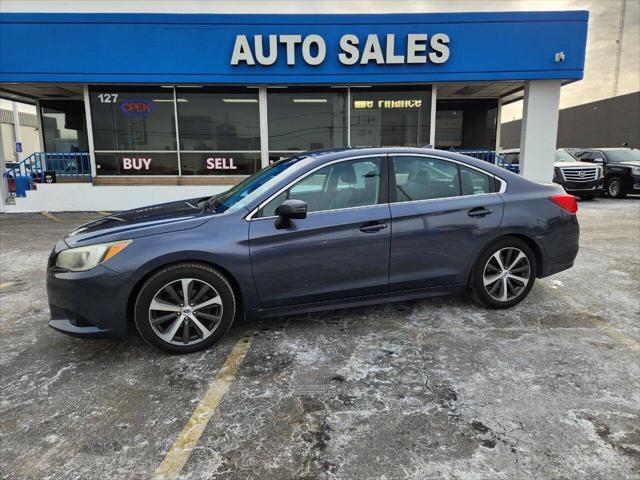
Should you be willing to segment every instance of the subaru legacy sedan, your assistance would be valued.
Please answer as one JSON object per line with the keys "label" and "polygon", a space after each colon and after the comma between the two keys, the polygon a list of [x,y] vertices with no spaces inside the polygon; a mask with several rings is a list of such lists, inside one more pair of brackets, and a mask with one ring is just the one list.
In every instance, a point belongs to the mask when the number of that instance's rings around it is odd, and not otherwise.
{"label": "subaru legacy sedan", "polygon": [[191,352],[210,346],[225,334],[236,320],[262,318],[467,292],[481,305],[488,308],[510,308],[526,298],[536,279],[570,268],[577,254],[579,234],[576,199],[556,184],[538,184],[489,163],[454,153],[418,148],[364,148],[311,152],[273,163],[221,195],[150,206],[105,217],[77,228],[56,244],[48,263],[47,286],[51,317],[49,325],[60,332],[83,337],[124,336],[132,323],[147,343],[171,352]]}

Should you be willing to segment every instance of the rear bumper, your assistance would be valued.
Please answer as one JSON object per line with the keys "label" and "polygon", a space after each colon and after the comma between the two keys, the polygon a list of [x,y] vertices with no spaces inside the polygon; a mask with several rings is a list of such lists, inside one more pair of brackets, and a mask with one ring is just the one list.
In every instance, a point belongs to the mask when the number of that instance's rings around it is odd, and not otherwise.
{"label": "rear bumper", "polygon": [[538,277],[543,278],[568,269],[572,267],[579,250],[579,239],[580,229],[576,215],[563,212],[562,221],[562,225],[555,225],[553,230],[542,239],[538,240],[542,251],[543,261],[542,266],[538,272]]}
{"label": "rear bumper", "polygon": [[129,291],[128,284],[122,275],[106,267],[100,265],[86,272],[71,272],[59,271],[49,268],[47,275],[47,292],[51,318],[48,325],[58,331],[72,336],[100,338],[111,337],[124,337],[127,332],[127,306]]}

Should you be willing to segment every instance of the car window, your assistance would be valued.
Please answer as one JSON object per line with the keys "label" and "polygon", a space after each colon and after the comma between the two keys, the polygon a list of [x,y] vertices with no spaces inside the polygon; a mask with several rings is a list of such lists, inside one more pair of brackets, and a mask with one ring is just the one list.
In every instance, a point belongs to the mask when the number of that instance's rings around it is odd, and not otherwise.
{"label": "car window", "polygon": [[460,195],[460,186],[457,163],[426,157],[393,157],[395,176],[397,202],[451,197]]}
{"label": "car window", "polygon": [[626,148],[621,148],[617,149],[606,149],[607,158],[613,163],[633,161],[635,162],[640,161],[640,150],[636,149]]}
{"label": "car window", "polygon": [[557,149],[555,155],[555,162],[575,162],[576,158],[570,154],[570,153],[565,150],[561,149]]}
{"label": "car window", "polygon": [[462,195],[476,195],[490,193],[495,191],[493,187],[494,186],[493,177],[468,167],[461,165],[459,167]]}
{"label": "car window", "polygon": [[382,158],[366,158],[341,162],[329,165],[311,174],[281,193],[273,199],[258,212],[257,217],[263,217],[274,216],[276,208],[287,199],[297,199],[307,202],[307,212],[315,212],[379,204]]}

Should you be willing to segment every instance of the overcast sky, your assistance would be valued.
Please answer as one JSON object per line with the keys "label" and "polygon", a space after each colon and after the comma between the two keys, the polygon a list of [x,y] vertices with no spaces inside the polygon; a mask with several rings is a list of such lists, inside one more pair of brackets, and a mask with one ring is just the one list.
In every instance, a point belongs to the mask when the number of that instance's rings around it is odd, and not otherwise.
{"label": "overcast sky", "polygon": [[[615,64],[622,0],[390,0],[278,0],[269,2],[269,13],[377,13],[479,11],[574,10],[588,10],[590,15],[584,80],[563,87],[561,95],[561,109],[613,96]],[[20,11],[123,12],[232,13],[258,13],[264,10],[264,0],[226,0],[222,1],[200,0],[120,0],[116,2],[100,0],[1,0],[1,11]],[[621,62],[617,95],[640,90],[640,0],[627,0],[623,34]],[[504,107],[502,119],[508,121],[521,117],[522,101]],[[10,108],[6,102],[2,101],[2,108]]]}

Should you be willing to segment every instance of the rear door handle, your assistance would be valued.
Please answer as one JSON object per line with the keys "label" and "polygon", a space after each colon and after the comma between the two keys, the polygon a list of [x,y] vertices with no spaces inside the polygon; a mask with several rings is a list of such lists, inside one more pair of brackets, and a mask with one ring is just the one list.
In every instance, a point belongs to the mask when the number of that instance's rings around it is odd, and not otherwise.
{"label": "rear door handle", "polygon": [[361,232],[368,233],[374,233],[386,228],[387,228],[387,224],[376,222],[369,222],[364,224],[359,228]]}
{"label": "rear door handle", "polygon": [[492,213],[492,210],[484,207],[477,207],[472,209],[468,212],[468,216],[473,217],[483,217],[487,215]]}

